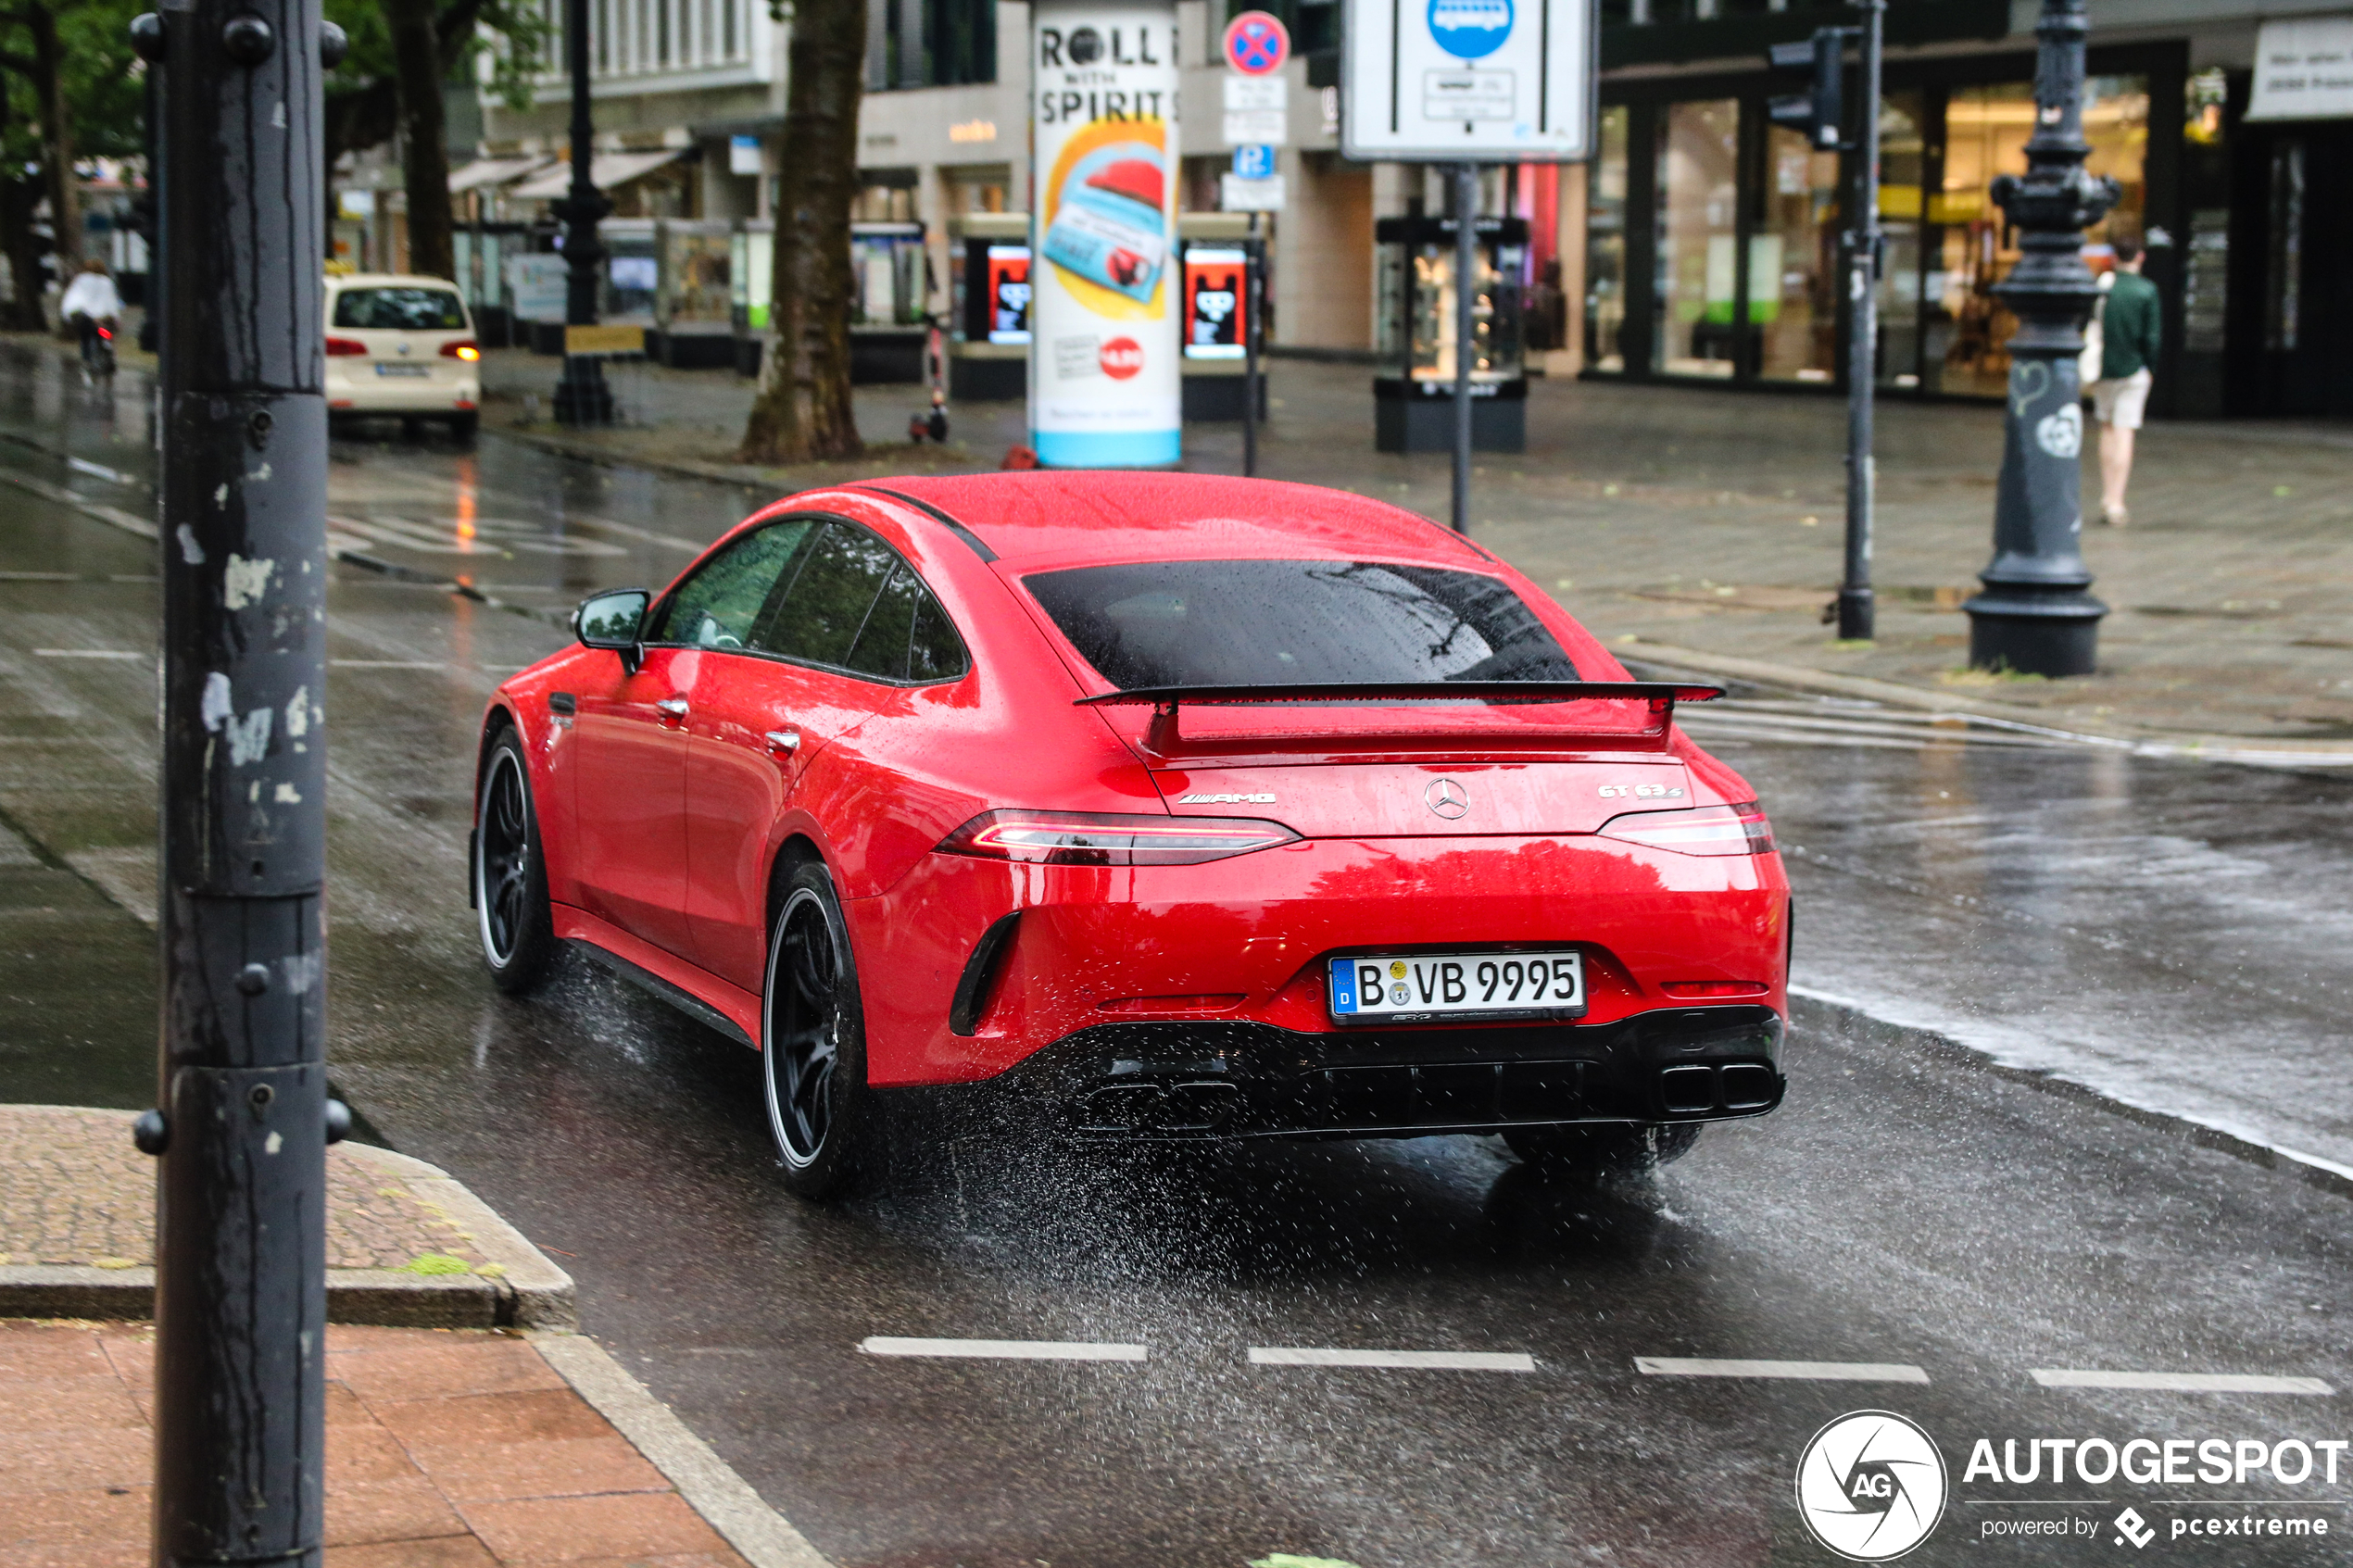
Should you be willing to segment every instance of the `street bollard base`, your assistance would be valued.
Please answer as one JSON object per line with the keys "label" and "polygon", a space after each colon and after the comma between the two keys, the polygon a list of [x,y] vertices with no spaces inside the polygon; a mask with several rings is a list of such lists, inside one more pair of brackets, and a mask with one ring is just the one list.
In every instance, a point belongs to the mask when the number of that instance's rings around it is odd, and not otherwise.
{"label": "street bollard base", "polygon": [[1838,639],[1844,642],[1869,642],[1875,638],[1875,596],[1871,587],[1842,587],[1837,603]]}
{"label": "street bollard base", "polygon": [[558,423],[572,426],[608,425],[613,422],[614,408],[611,393],[602,372],[602,366],[592,359],[578,356],[569,358],[553,396],[553,413]]}
{"label": "street bollard base", "polygon": [[2098,625],[2108,607],[2085,594],[2046,598],[1996,596],[1991,591],[1967,602],[1963,608],[1971,619],[1969,667],[1980,671],[2060,679],[2095,673]]}

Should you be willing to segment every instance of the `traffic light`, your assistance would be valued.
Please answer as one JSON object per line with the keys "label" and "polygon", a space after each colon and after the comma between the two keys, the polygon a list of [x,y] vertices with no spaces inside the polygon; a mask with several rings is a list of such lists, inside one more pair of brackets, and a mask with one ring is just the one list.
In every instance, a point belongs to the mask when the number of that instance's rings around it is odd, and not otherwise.
{"label": "traffic light", "polygon": [[1827,26],[1815,31],[1809,40],[1773,44],[1768,51],[1769,62],[1776,69],[1805,72],[1811,76],[1808,92],[1771,98],[1768,114],[1773,122],[1805,132],[1811,144],[1821,151],[1840,149],[1843,135],[1843,86],[1844,44],[1857,30]]}

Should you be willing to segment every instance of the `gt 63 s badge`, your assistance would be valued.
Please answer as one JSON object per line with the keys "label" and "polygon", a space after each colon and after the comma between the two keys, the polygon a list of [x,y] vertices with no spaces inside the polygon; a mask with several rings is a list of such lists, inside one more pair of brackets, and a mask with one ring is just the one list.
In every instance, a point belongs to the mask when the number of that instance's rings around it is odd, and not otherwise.
{"label": "gt 63 s badge", "polygon": [[1925,1539],[1939,1522],[1947,1499],[1948,1479],[1942,1455],[1925,1431],[1906,1417],[1881,1411],[1862,1411],[1839,1417],[1816,1433],[1801,1456],[1796,1479],[1796,1502],[1808,1531],[1829,1550],[1848,1561],[1876,1562],[1901,1557]]}

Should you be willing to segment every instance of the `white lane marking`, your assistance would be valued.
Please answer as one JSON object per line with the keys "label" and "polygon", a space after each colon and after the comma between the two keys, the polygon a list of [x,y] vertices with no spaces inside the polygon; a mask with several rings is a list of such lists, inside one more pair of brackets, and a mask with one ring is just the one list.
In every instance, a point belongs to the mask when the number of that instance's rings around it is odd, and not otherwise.
{"label": "white lane marking", "polygon": [[74,659],[124,660],[132,660],[152,658],[151,654],[127,650],[35,648],[31,650],[36,657],[54,659]]}
{"label": "white lane marking", "polygon": [[328,660],[329,667],[376,670],[438,671],[448,667],[443,661],[357,659],[334,658]]}
{"label": "white lane marking", "polygon": [[2220,1374],[2147,1372],[2048,1369],[2032,1369],[2029,1375],[2040,1386],[2052,1388],[2088,1388],[2224,1393],[2263,1393],[2329,1397],[2336,1391],[2327,1382],[2314,1377],[2254,1374]]}
{"label": "white lane marking", "polygon": [[75,471],[127,486],[145,488],[144,482],[120,470],[67,454],[64,458],[68,467]]}
{"label": "white lane marking", "polygon": [[107,504],[87,500],[64,489],[14,470],[0,470],[0,483],[9,484],[73,509],[90,518],[150,541],[157,540],[159,533],[154,522]]}
{"label": "white lane marking", "polygon": [[1142,1345],[1102,1342],[1075,1342],[882,1336],[868,1336],[858,1348],[866,1354],[894,1357],[997,1359],[1139,1362],[1148,1359],[1148,1348]]}
{"label": "white lane marking", "polygon": [[1251,1364],[1262,1365],[1533,1373],[1536,1369],[1533,1358],[1526,1353],[1430,1351],[1292,1347],[1252,1347],[1247,1354]]}
{"label": "white lane marking", "polygon": [[1924,1371],[1917,1366],[1889,1363],[1647,1357],[1636,1357],[1637,1370],[1647,1375],[1743,1378],[1763,1378],[1926,1384],[1930,1381]]}
{"label": "white lane marking", "polygon": [[31,571],[0,571],[0,581],[25,582],[78,582],[82,580],[80,574],[72,573]]}

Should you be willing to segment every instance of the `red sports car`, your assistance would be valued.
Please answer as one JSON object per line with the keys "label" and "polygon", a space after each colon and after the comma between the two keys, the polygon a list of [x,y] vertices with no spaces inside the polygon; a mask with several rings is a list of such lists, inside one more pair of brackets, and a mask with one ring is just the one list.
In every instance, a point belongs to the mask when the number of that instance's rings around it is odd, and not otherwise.
{"label": "red sports car", "polygon": [[503,684],[482,730],[472,889],[488,968],[503,989],[526,989],[565,941],[763,1053],[768,1113],[789,1184],[816,1197],[848,1176],[888,1098],[997,1097],[1074,1135],[1139,1140],[1499,1131],[1525,1158],[1587,1163],[1672,1156],[1708,1121],[1767,1113],[1781,1100],[1789,887],[1751,789],[1673,725],[1673,706],[1715,689],[1636,682],[1559,607],[1478,545],[1393,507],[1319,487],[1183,475],[1037,472],[861,483],[794,495],[744,521],[664,590],[600,593],[575,614],[578,643]]}

